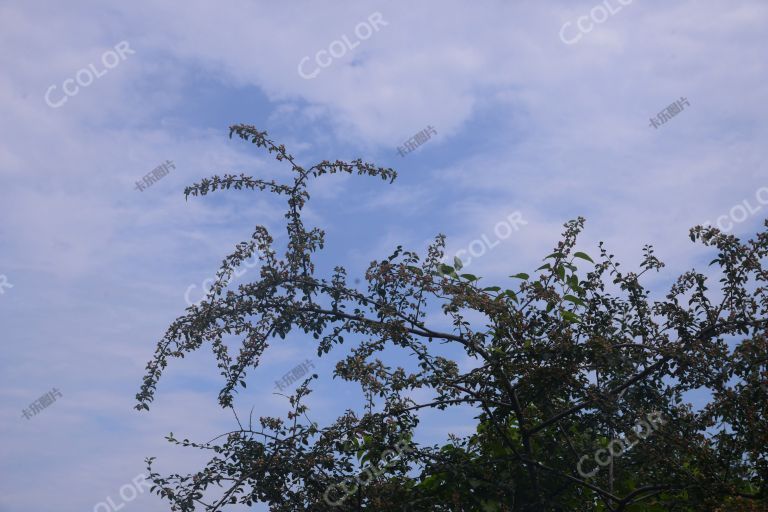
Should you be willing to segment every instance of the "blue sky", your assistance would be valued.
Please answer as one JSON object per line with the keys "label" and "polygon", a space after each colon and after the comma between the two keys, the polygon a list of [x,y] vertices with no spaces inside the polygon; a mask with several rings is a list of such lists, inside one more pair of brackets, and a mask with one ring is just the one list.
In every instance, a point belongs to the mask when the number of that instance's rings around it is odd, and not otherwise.
{"label": "blue sky", "polygon": [[[0,2],[0,273],[12,286],[0,290],[0,512],[90,511],[142,471],[145,456],[158,455],[162,470],[193,470],[200,461],[195,452],[171,448],[162,438],[169,432],[204,441],[232,427],[232,417],[216,407],[218,375],[208,351],[170,365],[150,413],[132,410],[143,370],[166,326],[185,309],[184,291],[214,275],[220,260],[259,223],[281,237],[283,204],[263,194],[232,192],[184,201],[183,187],[213,173],[242,172],[265,178],[288,179],[287,168],[227,136],[229,124],[246,123],[265,129],[307,166],[323,159],[362,158],[399,171],[395,184],[355,177],[330,177],[314,184],[306,220],[327,230],[327,249],[319,261],[326,269],[340,263],[358,277],[371,260],[387,256],[398,243],[417,250],[438,233],[446,233],[451,255],[486,235],[492,240],[495,225],[517,211],[527,224],[472,261],[467,271],[493,279],[533,269],[558,239],[562,223],[581,214],[588,219],[581,247],[592,254],[601,239],[629,266],[639,263],[643,245],[651,242],[668,265],[652,282],[662,292],[679,272],[712,259],[687,238],[688,227],[726,215],[746,199],[757,212],[732,225],[734,234],[752,234],[768,214],[759,191],[767,186],[768,5],[760,1],[559,1],[285,3],[277,6],[253,1],[112,3],[75,0],[68,2]],[[313,354],[311,341],[293,337],[271,348],[237,405],[266,415],[284,410],[284,400],[273,394],[273,381]],[[356,396],[353,389],[328,381],[310,401],[319,418],[331,418]],[[425,422],[424,440],[465,432],[469,422],[459,413]],[[63,100],[62,86],[92,63],[99,76],[57,108],[44,98],[52,85],[54,102]],[[438,134],[405,158],[397,154],[397,146],[430,124]],[[133,184],[166,159],[176,164],[169,175],[140,193]],[[22,409],[55,386],[64,396],[29,420]],[[683,96],[690,105],[656,130],[649,119]],[[122,510],[165,511],[160,500],[145,493]],[[123,41],[130,48],[110,70],[101,59]],[[369,38],[357,38],[355,28],[379,13]],[[337,54],[324,69],[317,66],[317,52],[330,49]],[[300,77],[298,65],[308,55],[307,69],[321,70],[312,80]],[[354,44],[342,51],[330,45],[345,38]],[[317,371],[327,373],[333,362],[321,361]]]}

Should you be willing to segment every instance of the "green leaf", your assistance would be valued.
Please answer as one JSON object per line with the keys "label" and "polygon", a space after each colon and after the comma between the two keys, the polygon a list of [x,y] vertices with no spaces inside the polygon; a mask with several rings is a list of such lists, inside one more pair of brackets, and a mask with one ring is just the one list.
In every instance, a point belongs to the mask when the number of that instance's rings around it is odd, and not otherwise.
{"label": "green leaf", "polygon": [[529,279],[530,276],[526,273],[519,273],[508,277],[521,279],[525,280]]}
{"label": "green leaf", "polygon": [[586,254],[582,252],[576,252],[575,254],[574,252],[574,257],[580,258],[590,262],[594,264],[594,262],[591,257],[590,257]]}
{"label": "green leaf", "polygon": [[576,291],[580,291],[581,290],[578,283],[578,279],[576,275],[572,273],[572,275],[568,277],[567,282],[570,287],[574,290]]}
{"label": "green leaf", "polygon": [[568,301],[581,306],[585,306],[586,305],[583,300],[579,298],[569,294],[563,297],[564,300]]}
{"label": "green leaf", "polygon": [[518,297],[517,296],[513,290],[507,289],[504,293],[517,303],[519,303]]}
{"label": "green leaf", "polygon": [[544,259],[555,258],[563,258],[564,256],[564,254],[560,252],[555,252],[545,257]]}
{"label": "green leaf", "polygon": [[473,478],[469,478],[468,481],[469,484],[471,488],[475,488],[479,487],[484,483],[481,481]]}
{"label": "green leaf", "polygon": [[480,279],[472,274],[461,274],[461,277],[473,282],[478,280]]}
{"label": "green leaf", "polygon": [[482,290],[485,291],[497,292],[501,290],[501,288],[497,286],[490,286],[492,287],[487,287]]}
{"label": "green leaf", "polygon": [[454,260],[453,258],[455,269],[457,270],[461,270],[463,267],[462,261],[456,256],[454,256]]}
{"label": "green leaf", "polygon": [[440,271],[444,274],[453,274],[454,272],[454,268],[450,266],[445,264],[441,264],[440,269]]}
{"label": "green leaf", "polygon": [[536,271],[544,269],[550,269],[551,267],[549,263],[547,263],[536,269]]}
{"label": "green leaf", "polygon": [[580,317],[572,312],[566,310],[562,310],[561,313],[562,317],[566,320],[572,323],[576,323],[580,322]]}

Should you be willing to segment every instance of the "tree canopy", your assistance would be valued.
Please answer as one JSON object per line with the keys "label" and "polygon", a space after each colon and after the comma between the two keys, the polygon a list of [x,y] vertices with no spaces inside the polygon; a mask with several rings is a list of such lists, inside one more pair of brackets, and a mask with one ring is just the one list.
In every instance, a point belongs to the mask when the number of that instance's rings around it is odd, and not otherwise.
{"label": "tree canopy", "polygon": [[[711,227],[693,227],[689,238],[714,257],[705,271],[685,271],[660,298],[643,283],[664,265],[647,245],[639,269],[625,269],[602,243],[591,256],[576,249],[584,218],[566,222],[561,239],[537,270],[511,269],[505,282],[492,283],[462,271],[461,261],[445,262],[445,237],[437,236],[424,255],[401,247],[367,267],[364,286],[349,284],[346,270],[338,265],[330,275],[318,275],[314,261],[326,242],[321,228],[306,226],[302,217],[310,180],[334,173],[366,175],[392,183],[396,171],[363,162],[324,161],[304,169],[287,150],[250,125],[235,125],[229,132],[291,166],[293,180],[283,184],[243,175],[213,176],[185,189],[186,196],[203,196],[218,190],[243,189],[269,192],[285,198],[287,242],[280,257],[270,232],[261,225],[224,260],[208,297],[173,322],[159,342],[137,397],[137,409],[149,409],[169,360],[210,345],[223,379],[217,405],[234,410],[234,397],[273,340],[298,333],[316,340],[317,357],[338,357],[333,377],[358,384],[364,399],[360,410],[349,409],[328,425],[311,421],[307,402],[315,376],[306,379],[289,398],[291,410],[288,416],[252,418],[208,443],[167,436],[170,442],[210,452],[208,464],[187,474],[159,475],[153,468],[154,458],[147,459],[155,490],[176,510],[223,510],[231,504],[267,503],[272,511],[707,511],[765,510],[768,505],[768,393],[767,282],[768,228],[746,242]],[[423,411],[466,407],[475,412],[475,432],[467,436],[452,435],[433,444],[415,442]],[[262,261],[258,278],[234,288],[227,283],[240,264],[255,255]],[[695,410],[687,396],[696,389],[707,401]],[[443,356],[445,345],[462,350],[462,361]],[[395,348],[402,357],[394,364],[383,352]],[[445,321],[436,326],[434,312],[441,312]]]}

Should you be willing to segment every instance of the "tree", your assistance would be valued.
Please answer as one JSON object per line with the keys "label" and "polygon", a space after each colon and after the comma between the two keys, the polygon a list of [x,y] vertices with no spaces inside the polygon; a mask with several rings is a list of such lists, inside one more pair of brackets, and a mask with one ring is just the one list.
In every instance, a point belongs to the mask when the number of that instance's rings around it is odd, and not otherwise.
{"label": "tree", "polygon": [[[362,162],[324,161],[306,169],[254,127],[237,124],[229,131],[291,165],[293,182],[286,184],[240,175],[214,176],[184,190],[188,197],[230,188],[267,191],[287,199],[286,223],[288,238],[284,257],[279,258],[267,228],[259,227],[224,260],[208,298],[172,323],[149,363],[136,408],[148,410],[164,367],[173,359],[210,343],[223,379],[218,405],[233,409],[233,397],[272,340],[296,331],[316,339],[318,357],[349,348],[335,366],[335,377],[359,384],[366,401],[362,411],[349,410],[327,426],[309,420],[305,403],[314,376],[304,381],[290,398],[292,410],[286,418],[263,417],[205,444],[168,437],[171,442],[213,452],[207,466],[191,474],[160,476],[147,461],[155,489],[176,510],[219,510],[232,503],[267,502],[273,511],[325,510],[502,511],[643,511],[760,510],[768,504],[768,402],[767,279],[768,229],[745,243],[714,228],[695,227],[689,237],[716,254],[706,274],[692,270],[681,275],[662,299],[653,301],[643,276],[664,266],[648,245],[638,271],[625,271],[601,243],[597,261],[575,247],[585,221],[580,218],[566,223],[561,241],[534,274],[516,273],[502,286],[485,286],[480,278],[462,271],[461,262],[444,263],[444,236],[437,237],[424,256],[398,247],[389,257],[369,264],[365,290],[349,285],[342,266],[327,277],[317,276],[312,258],[324,247],[324,232],[302,222],[309,180],[331,173],[355,173],[394,181],[396,172]],[[432,446],[412,442],[422,410],[470,406],[477,414],[476,433]],[[225,286],[238,265],[256,253],[262,262],[259,278],[232,291]],[[446,343],[459,348],[477,364],[468,371],[436,349]],[[408,357],[408,365],[393,367],[380,357],[392,346]],[[706,390],[710,400],[696,412],[686,400],[687,391]],[[441,309],[453,328],[430,327],[426,313]],[[429,391],[433,397],[420,403],[411,398],[414,390]],[[236,356],[227,340],[242,339]]]}

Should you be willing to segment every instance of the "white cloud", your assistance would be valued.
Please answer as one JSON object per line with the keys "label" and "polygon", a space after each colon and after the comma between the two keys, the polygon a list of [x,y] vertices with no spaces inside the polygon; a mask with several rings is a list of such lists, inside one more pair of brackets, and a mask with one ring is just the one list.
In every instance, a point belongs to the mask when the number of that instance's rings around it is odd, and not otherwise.
{"label": "white cloud", "polygon": [[[218,112],[277,132],[304,163],[362,152],[378,163],[402,168],[402,179],[390,188],[349,178],[317,182],[307,220],[329,228],[329,239],[350,245],[329,248],[332,258],[363,267],[401,243],[447,232],[453,251],[489,231],[511,211],[520,211],[529,224],[472,264],[471,272],[492,277],[526,270],[553,246],[565,219],[588,216],[583,249],[592,254],[600,238],[618,255],[636,263],[643,243],[653,243],[675,270],[685,268],[700,254],[686,239],[687,227],[723,214],[766,182],[766,71],[764,61],[768,7],[755,0],[723,3],[636,1],[569,47],[558,39],[561,24],[590,11],[595,2],[493,2],[481,6],[454,1],[393,5],[376,1],[335,7],[305,2],[265,7],[243,0],[218,4],[197,0],[180,5],[143,1],[107,8],[84,2],[50,5],[31,3],[0,6],[0,182],[0,271],[16,286],[0,297],[4,342],[0,348],[1,434],[13,444],[4,450],[2,473],[15,475],[0,484],[0,509],[46,510],[48,496],[59,496],[59,509],[87,508],[134,476],[133,461],[163,450],[162,435],[182,423],[202,434],[224,425],[218,410],[203,392],[175,390],[190,374],[217,374],[208,357],[180,361],[152,414],[133,420],[128,407],[153,344],[169,321],[184,308],[183,290],[213,274],[222,257],[259,222],[279,233],[283,204],[246,191],[183,201],[182,187],[216,171],[250,172],[288,180],[288,171],[240,141],[228,141]],[[70,77],[123,39],[137,52],[56,110],[42,99],[47,88]],[[377,10],[388,24],[309,81],[298,76],[298,61],[327,47]],[[19,410],[52,385],[60,386],[67,397],[27,425]],[[440,134],[416,155],[399,159],[394,147],[429,123]],[[177,163],[171,174],[144,192],[133,191],[133,183],[166,158]],[[657,131],[648,126],[650,117],[683,95],[692,105]],[[297,352],[285,345],[268,354],[269,364],[288,365]],[[230,103],[259,93],[271,101],[238,109]],[[50,460],[64,460],[42,476],[52,487],[39,492],[40,469]],[[760,224],[756,217],[738,226],[744,233]],[[258,399],[272,407],[278,402],[267,396]],[[180,453],[161,451],[173,461]]]}

